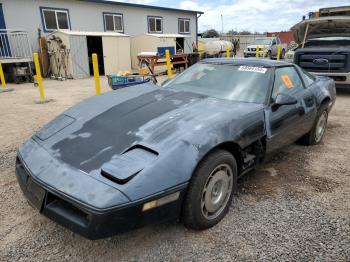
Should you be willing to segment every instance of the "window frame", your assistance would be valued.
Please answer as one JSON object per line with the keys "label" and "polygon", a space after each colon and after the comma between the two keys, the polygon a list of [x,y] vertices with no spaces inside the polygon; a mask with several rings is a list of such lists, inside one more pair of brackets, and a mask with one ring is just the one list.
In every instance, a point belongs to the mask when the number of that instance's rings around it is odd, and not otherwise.
{"label": "window frame", "polygon": [[[103,14],[104,31],[107,32],[111,32],[124,33],[124,20],[123,13],[116,13],[106,12],[101,13]],[[107,30],[106,25],[107,27],[106,20],[106,15],[111,15],[113,18],[113,24],[114,28],[113,32],[112,30]],[[122,30],[114,30],[116,29],[115,26],[115,22],[114,17],[116,16],[121,17]]]}
{"label": "window frame", "polygon": [[[147,16],[147,21],[148,33],[157,34],[162,34],[163,32],[163,17],[161,16]],[[150,19],[153,19],[151,18],[155,19],[155,30],[156,28],[156,21],[157,19],[161,20],[161,31],[151,31],[150,28]]]}
{"label": "window frame", "polygon": [[[62,8],[48,7],[40,7],[40,12],[42,23],[44,33],[45,32],[53,32],[59,30],[71,30],[71,25],[69,9]],[[58,29],[49,29],[47,28],[44,13],[44,11],[54,11],[55,13],[55,17],[57,28]],[[57,12],[64,13],[66,13],[67,17],[68,29],[60,29],[59,27],[57,15]]]}
{"label": "window frame", "polygon": [[[191,25],[190,23],[190,19],[188,18],[178,18],[178,33],[181,34],[187,34],[185,35],[191,34],[191,30],[190,25]],[[180,22],[183,21],[184,23],[184,31],[185,29],[185,22],[188,22],[189,24],[189,30],[187,33],[186,31],[182,32],[180,30]]]}
{"label": "window frame", "polygon": [[275,101],[274,100],[272,97],[276,78],[276,70],[281,68],[290,67],[294,69],[299,78],[302,85],[303,90],[307,89],[306,88],[305,85],[304,80],[301,75],[298,69],[298,68],[293,65],[284,65],[282,66],[275,66],[273,69],[273,74],[271,87],[269,93],[269,106],[273,105]]}

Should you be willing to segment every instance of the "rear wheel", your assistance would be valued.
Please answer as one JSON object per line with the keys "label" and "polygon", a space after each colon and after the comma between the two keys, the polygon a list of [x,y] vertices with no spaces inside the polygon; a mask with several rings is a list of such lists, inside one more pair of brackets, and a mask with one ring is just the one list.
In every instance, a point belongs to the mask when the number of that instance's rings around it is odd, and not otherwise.
{"label": "rear wheel", "polygon": [[202,160],[195,172],[191,181],[184,204],[183,215],[182,219],[186,226],[195,229],[205,229],[213,226],[219,222],[227,213],[233,196],[233,192],[237,184],[237,166],[235,158],[229,152],[222,150],[215,150]]}
{"label": "rear wheel", "polygon": [[285,57],[285,51],[283,48],[281,52],[281,57],[279,58],[284,59]]}
{"label": "rear wheel", "polygon": [[312,128],[307,134],[303,136],[300,140],[301,143],[307,145],[315,145],[321,142],[324,136],[326,130],[328,118],[328,108],[327,104],[323,104],[320,108],[317,115],[316,119]]}

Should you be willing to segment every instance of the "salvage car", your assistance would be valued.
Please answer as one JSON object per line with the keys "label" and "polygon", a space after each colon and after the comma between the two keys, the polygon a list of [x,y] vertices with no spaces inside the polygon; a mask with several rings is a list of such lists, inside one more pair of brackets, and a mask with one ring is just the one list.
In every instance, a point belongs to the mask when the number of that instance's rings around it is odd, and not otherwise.
{"label": "salvage car", "polygon": [[330,78],[313,76],[296,66],[285,62],[260,59],[237,59],[217,58],[205,60],[192,66],[160,88],[150,83],[109,92],[85,100],[67,110],[42,128],[19,148],[16,165],[16,175],[20,186],[30,204],[42,214],[73,231],[91,239],[100,238],[152,223],[176,218],[192,229],[206,229],[218,223],[228,211],[237,188],[237,179],[255,168],[269,154],[297,140],[309,145],[319,144],[325,133],[328,115],[336,99],[334,81]]}

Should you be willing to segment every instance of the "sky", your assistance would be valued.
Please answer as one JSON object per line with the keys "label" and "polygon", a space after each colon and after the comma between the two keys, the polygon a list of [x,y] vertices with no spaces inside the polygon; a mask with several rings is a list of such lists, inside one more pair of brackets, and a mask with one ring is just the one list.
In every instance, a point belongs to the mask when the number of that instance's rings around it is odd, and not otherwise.
{"label": "sky", "polygon": [[[180,0],[176,1],[164,0],[119,0],[119,2],[128,2],[151,5],[200,11],[206,12],[199,19],[199,32],[214,28],[221,33],[223,24],[224,32],[235,30],[241,31],[246,30],[253,32],[263,32],[286,31],[293,25],[301,20],[303,15],[307,15],[310,11],[315,11],[323,7],[328,7],[350,5],[350,0],[219,0],[215,1],[205,0]],[[223,23],[221,23],[221,14],[223,18]]]}

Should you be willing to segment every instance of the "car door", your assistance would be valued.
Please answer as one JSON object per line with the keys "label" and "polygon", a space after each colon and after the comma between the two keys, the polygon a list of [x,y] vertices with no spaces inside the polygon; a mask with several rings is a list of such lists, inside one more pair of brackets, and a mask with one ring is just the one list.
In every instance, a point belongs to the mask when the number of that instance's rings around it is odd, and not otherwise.
{"label": "car door", "polygon": [[[270,102],[265,111],[266,130],[267,138],[267,152],[272,152],[286,145],[294,142],[303,135],[307,133],[311,129],[316,113],[316,100],[312,93],[305,86],[300,76],[295,67],[291,65],[292,66],[276,67],[274,75],[274,82],[271,94]],[[291,105],[283,105],[275,108],[274,101],[279,93],[286,94],[295,97],[298,103]]]}

